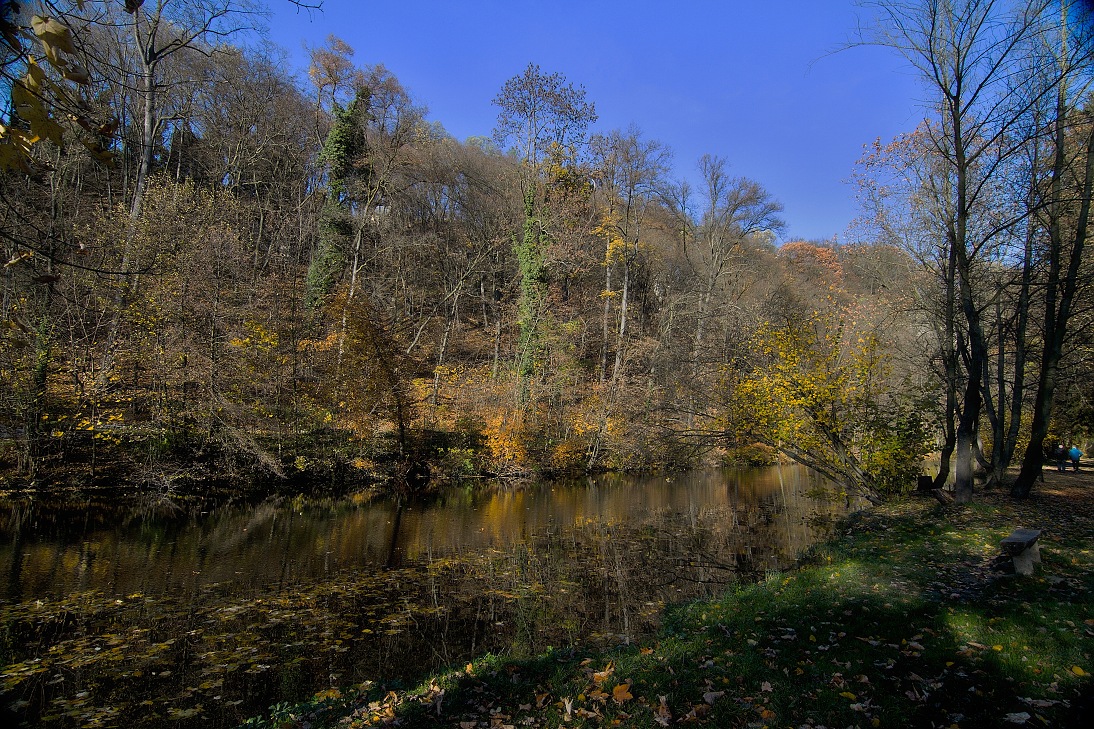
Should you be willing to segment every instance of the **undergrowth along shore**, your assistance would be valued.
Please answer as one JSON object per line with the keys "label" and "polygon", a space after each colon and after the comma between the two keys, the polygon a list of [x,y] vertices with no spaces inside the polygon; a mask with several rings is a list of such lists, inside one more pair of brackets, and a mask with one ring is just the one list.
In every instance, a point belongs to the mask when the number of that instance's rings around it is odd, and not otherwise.
{"label": "undergrowth along shore", "polygon": [[[725,727],[921,727],[1078,726],[1094,713],[1094,549],[1094,477],[1082,474],[1052,474],[1029,501],[1014,502],[998,491],[979,493],[973,505],[941,507],[932,500],[908,498],[874,508],[850,520],[831,541],[815,549],[795,572],[770,574],[760,583],[735,587],[720,598],[671,607],[658,634],[642,642],[606,650],[573,647],[522,660],[492,654],[411,687],[375,683],[324,692],[301,704],[281,704],[247,723],[253,727],[512,727],[643,727],[685,724]],[[989,567],[1002,539],[1015,527],[1042,528],[1042,564],[1032,577],[999,574]]]}

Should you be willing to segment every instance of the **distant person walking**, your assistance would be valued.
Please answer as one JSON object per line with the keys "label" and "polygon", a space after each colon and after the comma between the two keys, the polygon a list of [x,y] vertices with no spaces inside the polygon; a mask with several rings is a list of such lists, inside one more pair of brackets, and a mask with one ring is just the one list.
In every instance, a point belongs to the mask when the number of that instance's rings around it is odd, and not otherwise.
{"label": "distant person walking", "polygon": [[1079,461],[1083,454],[1083,453],[1076,445],[1072,445],[1068,452],[1069,457],[1073,467],[1073,470],[1077,472],[1079,469]]}
{"label": "distant person walking", "polygon": [[1055,451],[1055,454],[1058,471],[1062,472],[1066,471],[1066,466],[1069,452],[1063,443],[1059,443]]}

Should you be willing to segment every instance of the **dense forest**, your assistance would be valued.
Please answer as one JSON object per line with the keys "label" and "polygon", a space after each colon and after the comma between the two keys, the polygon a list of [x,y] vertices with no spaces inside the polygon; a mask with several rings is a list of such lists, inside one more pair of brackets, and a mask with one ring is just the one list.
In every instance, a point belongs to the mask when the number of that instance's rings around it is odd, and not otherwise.
{"label": "dense forest", "polygon": [[978,474],[1002,484],[1008,465],[1024,464],[1013,493],[1028,495],[1046,443],[1085,438],[1092,424],[1087,235],[1094,166],[1090,52],[1083,24],[1053,2],[878,2],[881,24],[861,39],[900,51],[923,77],[932,103],[922,124],[899,139],[869,145],[855,173],[864,213],[846,241],[780,241],[782,206],[759,182],[730,174],[730,162],[714,153],[686,161],[636,128],[595,132],[596,106],[579,83],[530,63],[497,91],[494,135],[454,140],[385,66],[358,64],[351,47],[336,37],[311,50],[306,79],[293,77],[282,54],[250,29],[256,7],[243,0],[54,1],[3,4],[0,51],[5,99],[0,128],[0,239],[4,247],[0,392],[0,461],[5,488],[118,484],[171,493],[218,483],[241,491],[388,484],[411,489],[469,478],[608,469],[677,468],[704,462],[768,462],[782,453],[869,496],[912,487],[926,454],[941,452],[938,486],[949,478],[965,501]]}

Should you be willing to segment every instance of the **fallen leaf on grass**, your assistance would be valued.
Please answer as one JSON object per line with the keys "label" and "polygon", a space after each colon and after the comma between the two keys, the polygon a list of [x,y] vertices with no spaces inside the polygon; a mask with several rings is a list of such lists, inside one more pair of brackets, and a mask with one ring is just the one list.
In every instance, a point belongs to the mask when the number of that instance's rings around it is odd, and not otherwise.
{"label": "fallen leaf on grass", "polygon": [[1026,712],[1020,712],[1018,713],[1013,713],[1007,714],[1004,718],[1005,721],[1017,724],[1025,724],[1032,716]]}
{"label": "fallen leaf on grass", "polygon": [[667,696],[661,695],[659,698],[660,704],[654,717],[656,723],[661,726],[667,727],[671,724],[672,718],[671,712],[667,705]]}
{"label": "fallen leaf on grass", "polygon": [[616,703],[621,704],[628,700],[633,699],[633,695],[629,692],[630,684],[627,683],[617,685],[612,691],[612,698]]}
{"label": "fallen leaf on grass", "polygon": [[1021,701],[1037,708],[1049,708],[1059,704],[1062,702],[1055,700],[1032,699],[1028,698],[1020,698]]}
{"label": "fallen leaf on grass", "polygon": [[708,704],[712,705],[718,699],[725,695],[725,691],[709,691],[703,694],[704,701]]}
{"label": "fallen leaf on grass", "polygon": [[1080,677],[1088,675],[1086,671],[1084,671],[1081,667],[1077,666],[1073,666],[1071,669],[1072,673]]}
{"label": "fallen leaf on grass", "polygon": [[704,717],[710,712],[710,706],[704,704],[694,705],[690,711],[678,721],[681,723],[688,723],[695,722]]}
{"label": "fallen leaf on grass", "polygon": [[603,684],[614,672],[614,666],[610,661],[604,670],[599,672],[594,672],[591,679],[598,685]]}

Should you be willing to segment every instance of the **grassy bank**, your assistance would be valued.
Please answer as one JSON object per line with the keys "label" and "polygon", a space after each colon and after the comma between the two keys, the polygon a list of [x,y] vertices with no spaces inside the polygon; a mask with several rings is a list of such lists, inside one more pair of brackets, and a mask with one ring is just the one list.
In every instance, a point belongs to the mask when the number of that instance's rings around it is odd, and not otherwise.
{"label": "grassy bank", "polygon": [[[332,690],[305,704],[275,707],[268,716],[251,722],[267,726],[451,726],[456,727],[665,726],[684,722],[710,726],[914,726],[919,727],[1076,726],[1094,713],[1094,600],[1094,479],[1087,474],[1051,474],[1029,502],[1013,502],[1000,493],[984,492],[973,505],[940,507],[933,501],[912,498],[876,508],[849,523],[833,542],[815,550],[801,569],[735,588],[719,599],[671,608],[660,633],[647,641],[606,651],[571,648],[520,661],[489,655],[414,687],[367,685],[348,691]],[[1042,564],[1033,577],[1002,575],[989,567],[1001,539],[1017,526],[1042,528]]]}

